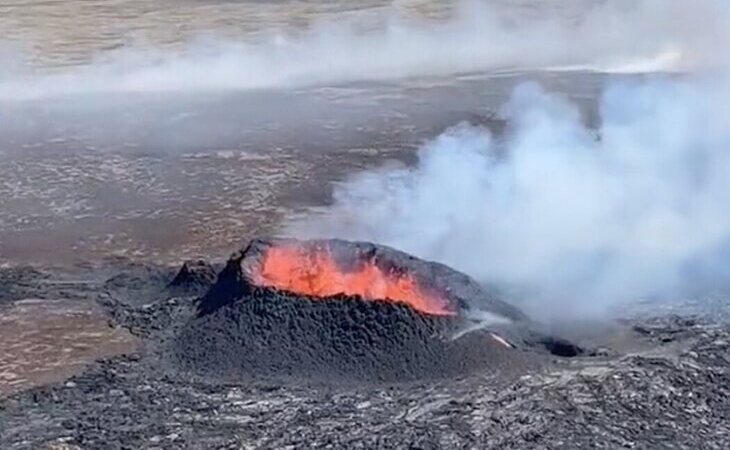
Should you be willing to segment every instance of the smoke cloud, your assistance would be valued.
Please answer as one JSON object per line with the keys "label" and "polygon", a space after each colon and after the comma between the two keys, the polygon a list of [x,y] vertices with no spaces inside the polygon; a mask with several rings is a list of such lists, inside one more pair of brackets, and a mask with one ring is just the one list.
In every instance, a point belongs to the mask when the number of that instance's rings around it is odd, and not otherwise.
{"label": "smoke cloud", "polygon": [[600,100],[600,126],[587,128],[577,107],[532,83],[519,86],[501,112],[511,128],[498,139],[487,129],[462,123],[421,147],[418,164],[412,168],[390,168],[359,174],[336,188],[333,206],[307,222],[292,224],[288,233],[309,236],[318,234],[383,242],[422,257],[444,262],[483,281],[517,289],[533,299],[542,310],[565,306],[580,314],[601,312],[617,302],[654,295],[676,295],[702,283],[705,288],[727,278],[730,254],[730,124],[727,120],[730,94],[725,78],[655,78],[641,82],[611,84]]}
{"label": "smoke cloud", "polygon": [[149,49],[127,48],[100,56],[96,63],[51,73],[23,68],[16,57],[3,55],[0,66],[0,100],[32,99],[66,95],[117,92],[189,92],[238,89],[285,88],[331,83],[390,79],[509,69],[580,69],[606,71],[639,72],[662,70],[681,70],[710,64],[728,40],[727,3],[719,0],[644,0],[605,2],[584,1],[564,2],[536,2],[527,7],[494,2],[461,1],[450,19],[441,21],[425,21],[396,14],[389,15],[379,26],[364,30],[357,22],[337,24],[321,23],[304,32],[296,33],[284,31],[255,42],[222,42],[213,38],[189,45],[186,51],[174,56]]}

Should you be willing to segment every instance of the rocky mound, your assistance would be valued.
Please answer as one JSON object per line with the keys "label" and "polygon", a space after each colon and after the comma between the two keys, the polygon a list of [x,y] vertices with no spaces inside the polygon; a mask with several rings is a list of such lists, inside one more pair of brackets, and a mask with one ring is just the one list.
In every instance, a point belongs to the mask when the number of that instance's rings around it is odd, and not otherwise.
{"label": "rocky mound", "polygon": [[[336,240],[330,241],[257,240],[231,258],[213,286],[200,301],[198,315],[185,326],[175,341],[175,358],[178,364],[188,370],[223,375],[306,377],[322,380],[338,379],[384,381],[398,381],[447,376],[514,363],[527,343],[539,343],[569,357],[577,354],[577,347],[562,341],[525,331],[526,318],[520,311],[486,293],[470,278],[443,265],[424,261],[390,248],[367,243],[354,243]],[[362,262],[387,274],[413,277],[424,292],[441,296],[446,314],[425,314],[406,302],[389,299],[368,299],[358,295],[337,294],[323,297],[284,290],[262,283],[261,275],[268,251],[292,246],[309,251],[326,249],[344,270],[356,271]],[[494,327],[474,327],[467,312],[478,307],[483,313],[492,314]]]}
{"label": "rocky mound", "polygon": [[451,340],[459,324],[458,319],[423,315],[404,305],[381,302],[367,302],[355,297],[341,297],[326,301],[258,288],[240,300],[194,320],[183,330],[176,342],[176,353],[179,363],[185,368],[214,374],[305,377],[320,380],[347,379],[367,381],[398,381],[457,374],[483,367],[487,362],[506,357],[513,352],[484,332],[468,334],[457,340]]}
{"label": "rocky mound", "polygon": [[213,285],[216,279],[216,273],[214,268],[207,261],[201,260],[190,260],[185,261],[173,280],[169,283],[168,287],[172,289],[183,290],[187,290],[195,292],[199,291],[203,293]]}

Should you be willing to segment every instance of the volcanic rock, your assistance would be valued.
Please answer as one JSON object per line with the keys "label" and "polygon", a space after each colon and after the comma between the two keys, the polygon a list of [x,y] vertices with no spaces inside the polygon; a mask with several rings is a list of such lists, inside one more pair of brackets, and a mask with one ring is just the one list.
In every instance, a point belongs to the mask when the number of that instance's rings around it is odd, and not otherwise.
{"label": "volcanic rock", "polygon": [[[243,317],[232,304],[199,318],[191,298],[177,298],[173,309],[167,296],[142,298],[129,305],[114,301],[110,308],[122,308],[145,342],[140,353],[96,362],[68,381],[0,397],[0,449],[42,448],[53,442],[86,449],[237,448],[418,448],[542,449],[547,448],[730,448],[728,428],[730,414],[730,305],[724,297],[698,317],[693,315],[700,304],[686,299],[648,307],[662,316],[650,320],[641,309],[638,320],[630,317],[608,327],[591,327],[590,339],[607,350],[602,356],[567,360],[529,351],[502,349],[486,356],[497,365],[460,376],[385,385],[375,383],[319,384],[302,377],[288,382],[266,375],[254,380],[243,377],[202,376],[176,370],[164,358],[170,334],[205,319],[223,327],[225,321],[215,316]],[[14,275],[5,277],[7,292],[24,296],[75,299],[98,293],[99,285],[93,280],[60,286],[47,277],[21,277]],[[383,305],[400,311],[409,331],[410,313],[439,323],[456,321],[453,316],[426,316],[402,305],[342,297],[331,301],[373,306]],[[467,333],[457,340],[472,339],[471,344],[495,345],[485,333]],[[194,332],[203,342],[220,331],[200,325]],[[145,290],[134,280],[138,293],[155,292],[160,283],[154,275]],[[247,355],[228,352],[232,362]],[[303,302],[301,296],[291,295],[290,301]],[[310,299],[316,305],[325,305],[323,299]],[[217,338],[219,343],[227,346],[233,341]],[[27,361],[33,363],[33,353],[29,350]],[[582,326],[574,330],[581,335],[586,330]],[[370,373],[384,373],[379,366]],[[665,316],[667,309],[678,316]],[[261,353],[269,343],[262,342]]]}
{"label": "volcanic rock", "polygon": [[207,262],[203,260],[189,260],[185,262],[169,285],[172,288],[179,288],[196,291],[200,290],[204,291],[214,284],[217,276],[214,268]]}
{"label": "volcanic rock", "polygon": [[[240,252],[233,255],[213,286],[200,301],[198,315],[185,326],[175,341],[175,362],[187,370],[234,376],[302,376],[319,379],[398,381],[454,375],[479,369],[497,369],[504,362],[516,359],[519,352],[514,347],[526,343],[555,347],[560,355],[573,356],[581,350],[557,339],[547,339],[541,334],[526,330],[527,317],[519,310],[484,291],[474,280],[441,264],[421,260],[391,248],[368,243],[334,240],[302,241],[276,239],[254,241]],[[406,302],[395,302],[390,299],[366,299],[361,296],[338,294],[322,297],[263,285],[256,279],[269,250],[292,246],[310,251],[327,249],[340,266],[355,266],[364,261],[387,273],[409,274],[428,292],[437,293],[444,299],[448,314],[430,314],[417,310]],[[474,324],[468,319],[475,309],[491,315],[496,327],[477,327],[469,332],[463,332]]]}
{"label": "volcanic rock", "polygon": [[192,321],[184,328],[176,343],[176,355],[183,368],[214,374],[273,376],[303,376],[320,380],[339,379],[382,381],[402,381],[427,377],[453,375],[481,367],[502,357],[511,350],[484,333],[469,334],[457,340],[450,339],[460,324],[459,319],[424,315],[404,305],[381,302],[366,302],[359,298],[342,296],[328,301],[287,293],[258,288],[236,302]]}

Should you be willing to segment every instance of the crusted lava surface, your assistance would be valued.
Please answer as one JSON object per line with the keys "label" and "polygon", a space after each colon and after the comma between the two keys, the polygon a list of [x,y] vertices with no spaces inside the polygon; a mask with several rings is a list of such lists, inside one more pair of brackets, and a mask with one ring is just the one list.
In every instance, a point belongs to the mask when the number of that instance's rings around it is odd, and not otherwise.
{"label": "crusted lava surface", "polygon": [[[220,314],[237,315],[235,307],[244,296],[201,317],[198,302],[201,284],[213,282],[209,276],[191,276],[190,270],[173,286],[174,273],[167,268],[135,264],[107,269],[86,267],[78,274],[63,275],[56,271],[26,268],[0,269],[0,314],[15,314],[28,298],[62,299],[79,307],[91,301],[104,307],[111,317],[110,325],[123,326],[143,342],[125,356],[111,357],[80,367],[81,357],[66,340],[45,343],[72,349],[73,377],[40,385],[31,379],[30,388],[0,396],[0,449],[254,448],[482,448],[486,449],[571,448],[729,448],[730,314],[726,298],[638,303],[623,309],[623,321],[571,326],[571,338],[598,350],[593,354],[561,359],[544,352],[511,350],[499,370],[479,370],[453,377],[427,378],[401,383],[320,384],[307,378],[249,377],[222,377],[180,370],[169,363],[170,349],[190,326]],[[414,312],[403,306],[388,305],[405,318]],[[29,348],[24,360],[8,361],[15,364],[33,361],[36,350]],[[187,269],[210,273],[205,264],[191,263]],[[381,303],[356,301],[360,305],[377,305]],[[27,333],[38,333],[31,322]],[[322,299],[312,299],[312,304],[323,305]]]}
{"label": "crusted lava surface", "polygon": [[512,321],[526,320],[526,316],[517,308],[501,300],[487,291],[471,278],[440,263],[425,261],[387,246],[364,242],[352,242],[338,239],[301,241],[293,239],[254,239],[243,249],[232,256],[215,284],[202,300],[200,304],[200,311],[203,315],[236,301],[247,294],[257,284],[254,275],[259,270],[268,251],[273,248],[299,248],[305,251],[315,251],[326,249],[344,270],[352,270],[355,265],[364,262],[371,263],[385,273],[404,272],[412,276],[426,290],[436,293],[444,300],[446,308],[456,313],[471,309],[477,309],[490,312]]}
{"label": "crusted lava surface", "polygon": [[495,368],[498,361],[508,360],[513,349],[506,348],[487,333],[474,333],[452,339],[459,325],[457,319],[423,315],[404,305],[381,302],[368,302],[356,297],[339,296],[326,301],[309,297],[256,287],[246,296],[229,305],[193,320],[183,330],[177,340],[175,349],[178,361],[183,367],[213,374],[305,377],[321,380],[346,379],[384,381],[406,381],[426,377],[452,375],[490,365]]}

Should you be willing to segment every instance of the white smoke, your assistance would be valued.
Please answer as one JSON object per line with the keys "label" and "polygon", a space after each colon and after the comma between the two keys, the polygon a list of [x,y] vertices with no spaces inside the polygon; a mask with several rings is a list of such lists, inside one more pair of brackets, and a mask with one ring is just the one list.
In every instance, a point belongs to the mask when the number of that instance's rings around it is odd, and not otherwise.
{"label": "white smoke", "polygon": [[504,136],[497,140],[487,129],[461,124],[423,146],[415,168],[393,168],[359,174],[334,190],[334,205],[315,218],[291,226],[289,234],[334,236],[383,242],[422,257],[444,262],[483,281],[530,290],[530,297],[553,309],[568,306],[579,312],[598,312],[619,301],[683,290],[692,283],[728,280],[726,267],[730,259],[730,148],[730,92],[726,79],[671,79],[655,77],[642,82],[614,84],[606,89],[600,103],[600,124],[596,130],[586,126],[577,107],[531,83],[518,87],[501,113],[511,126]]}
{"label": "white smoke", "polygon": [[204,43],[191,44],[185,52],[176,56],[148,49],[126,48],[111,55],[101,55],[96,63],[51,73],[20,69],[17,58],[5,56],[0,61],[0,100],[43,98],[64,95],[118,92],[181,92],[240,89],[283,88],[333,83],[445,75],[506,69],[573,69],[640,72],[662,70],[681,70],[709,64],[729,40],[730,32],[722,19],[727,17],[728,3],[721,0],[654,0],[599,2],[588,0],[568,2],[572,7],[560,8],[561,2],[535,2],[530,8],[510,6],[507,2],[480,1],[462,1],[451,19],[428,23],[394,13],[375,29],[361,30],[357,23],[317,24],[307,32],[295,34],[286,31],[256,42],[223,42],[209,39]]}

